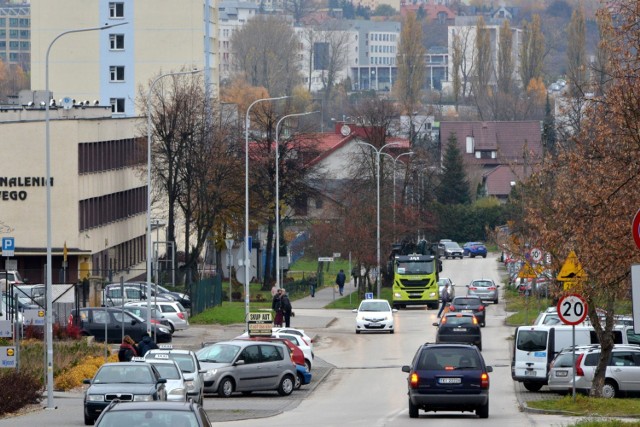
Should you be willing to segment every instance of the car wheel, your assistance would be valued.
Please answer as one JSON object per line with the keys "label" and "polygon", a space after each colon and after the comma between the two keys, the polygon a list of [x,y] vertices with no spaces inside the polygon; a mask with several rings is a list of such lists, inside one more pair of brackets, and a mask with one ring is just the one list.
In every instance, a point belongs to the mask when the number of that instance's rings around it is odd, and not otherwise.
{"label": "car wheel", "polygon": [[311,372],[311,362],[307,359],[305,359],[305,365],[308,371]]}
{"label": "car wheel", "polygon": [[618,389],[615,382],[612,380],[605,380],[605,384],[603,385],[602,392],[602,397],[605,398],[612,398],[616,397],[616,396]]}
{"label": "car wheel", "polygon": [[475,258],[475,255],[473,254],[468,255],[471,257],[469,258]]}
{"label": "car wheel", "polygon": [[481,256],[484,258],[485,258],[488,256],[485,254]]}
{"label": "car wheel", "polygon": [[484,405],[476,409],[476,413],[479,418],[488,418],[489,414],[489,402],[487,401],[488,402]]}
{"label": "car wheel", "polygon": [[523,384],[524,386],[528,391],[535,392],[539,391],[542,387],[543,384],[539,383],[528,382],[524,382]]}
{"label": "car wheel", "polygon": [[419,414],[419,408],[411,402],[411,400],[409,397],[408,403],[409,413],[409,417],[412,418],[418,418]]}
{"label": "car wheel", "polygon": [[92,417],[87,415],[85,411],[84,418],[84,424],[87,425],[93,425],[95,421]]}
{"label": "car wheel", "polygon": [[449,259],[449,256],[447,255],[445,255],[445,259]]}
{"label": "car wheel", "polygon": [[228,377],[222,379],[219,385],[218,390],[218,395],[222,397],[230,397],[232,394],[234,390],[234,385],[232,379]]}
{"label": "car wheel", "polygon": [[480,342],[476,344],[476,348],[477,347],[479,351],[482,351],[482,342]]}
{"label": "car wheel", "polygon": [[282,396],[287,396],[291,394],[294,388],[295,382],[295,381],[291,375],[285,375],[282,379],[278,387],[278,394]]}
{"label": "car wheel", "polygon": [[493,302],[494,304],[498,304],[499,301],[497,297]]}
{"label": "car wheel", "polygon": [[203,406],[204,402],[204,393],[200,393],[198,403],[201,406]]}
{"label": "car wheel", "polygon": [[302,375],[301,373],[297,373],[295,380],[295,382],[294,389],[296,390],[300,389],[301,386],[303,381]]}
{"label": "car wheel", "polygon": [[481,327],[485,327],[485,321],[483,320],[480,325]]}
{"label": "car wheel", "polygon": [[394,334],[395,331],[392,329],[390,330],[390,334]]}
{"label": "car wheel", "polygon": [[170,331],[173,336],[174,331],[175,333],[175,328],[173,324],[171,323],[169,323]]}
{"label": "car wheel", "polygon": [[356,328],[356,332],[355,330],[356,334],[360,334],[361,331],[357,329]]}

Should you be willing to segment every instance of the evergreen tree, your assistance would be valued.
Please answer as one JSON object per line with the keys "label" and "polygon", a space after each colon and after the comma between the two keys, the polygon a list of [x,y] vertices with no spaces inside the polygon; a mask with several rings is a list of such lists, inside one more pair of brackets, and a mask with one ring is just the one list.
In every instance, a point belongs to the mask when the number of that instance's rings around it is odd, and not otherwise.
{"label": "evergreen tree", "polygon": [[467,204],[471,201],[469,188],[469,184],[464,167],[463,159],[458,146],[456,134],[451,134],[448,140],[443,160],[443,172],[440,184],[436,192],[437,199],[439,203],[448,205],[455,204]]}
{"label": "evergreen tree", "polygon": [[557,139],[555,127],[555,121],[554,116],[552,112],[548,94],[547,95],[546,100],[545,113],[545,117],[543,123],[543,147],[546,153],[548,153],[555,157],[557,153],[556,145]]}

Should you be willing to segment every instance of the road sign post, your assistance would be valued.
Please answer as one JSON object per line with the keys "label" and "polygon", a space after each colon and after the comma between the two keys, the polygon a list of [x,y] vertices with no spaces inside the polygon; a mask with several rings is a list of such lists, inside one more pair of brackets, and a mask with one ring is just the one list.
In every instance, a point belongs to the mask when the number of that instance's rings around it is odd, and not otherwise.
{"label": "road sign post", "polygon": [[572,326],[572,355],[573,361],[572,365],[573,369],[573,377],[572,394],[574,402],[576,398],[576,389],[575,385],[576,369],[575,340],[575,325],[581,323],[585,320],[587,313],[587,303],[580,295],[574,294],[564,295],[558,302],[557,307],[557,312],[560,319],[563,323]]}

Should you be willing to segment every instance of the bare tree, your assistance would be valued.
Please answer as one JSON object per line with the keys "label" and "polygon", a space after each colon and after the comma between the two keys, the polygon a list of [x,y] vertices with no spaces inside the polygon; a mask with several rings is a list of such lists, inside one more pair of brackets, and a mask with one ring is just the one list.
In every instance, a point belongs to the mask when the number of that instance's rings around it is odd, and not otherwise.
{"label": "bare tree", "polygon": [[459,64],[458,68],[460,81],[460,90],[462,98],[466,98],[469,94],[471,86],[471,79],[474,72],[474,47],[472,31],[475,27],[465,26],[460,28],[450,29],[452,50],[452,64]]}
{"label": "bare tree", "polygon": [[527,88],[531,80],[542,77],[545,51],[545,40],[541,30],[540,19],[540,15],[534,15],[531,23],[524,21],[523,30],[522,43],[520,53],[520,75],[523,88]]}
{"label": "bare tree", "polygon": [[491,93],[490,85],[493,75],[493,68],[492,53],[490,41],[490,32],[486,27],[484,19],[481,15],[477,20],[474,55],[474,61],[475,71],[472,82],[473,93],[481,119],[483,118],[486,104]]}
{"label": "bare tree", "polygon": [[[405,18],[403,23],[401,32],[397,58],[398,68],[398,75],[394,89],[399,99],[403,106],[404,112],[412,116],[419,102],[424,83],[425,69],[425,50],[422,44],[422,29],[416,18],[416,13],[410,12]],[[411,125],[413,129],[413,122]]]}
{"label": "bare tree", "polygon": [[513,38],[511,28],[508,20],[504,20],[503,24],[500,29],[499,40],[498,65],[497,78],[497,85],[499,92],[507,94],[512,92],[514,67],[513,56]]}
{"label": "bare tree", "polygon": [[586,30],[584,14],[581,5],[573,11],[572,16],[567,33],[568,41],[567,51],[568,67],[568,74],[570,93],[574,96],[579,96],[585,88],[585,84],[587,80],[586,35]]}
{"label": "bare tree", "polygon": [[300,49],[300,43],[290,24],[280,17],[259,15],[249,21],[241,28],[234,32],[231,41],[236,70],[244,73],[251,85],[264,87],[272,95],[290,94],[292,90],[301,80],[297,66]]}

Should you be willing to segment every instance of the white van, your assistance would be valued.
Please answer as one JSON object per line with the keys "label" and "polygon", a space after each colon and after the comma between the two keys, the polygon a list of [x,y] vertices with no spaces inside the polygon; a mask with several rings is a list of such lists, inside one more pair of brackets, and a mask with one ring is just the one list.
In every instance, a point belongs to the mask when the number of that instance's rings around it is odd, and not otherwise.
{"label": "white van", "polygon": [[[572,327],[568,325],[534,325],[517,327],[515,331],[511,367],[511,374],[514,381],[522,382],[525,388],[530,391],[537,391],[548,382],[549,364],[563,348],[571,347],[573,343],[572,336]],[[575,326],[575,345],[587,345],[600,343],[599,342],[593,326]],[[640,343],[640,336],[634,334],[632,326],[622,326],[614,328],[614,344]]]}

